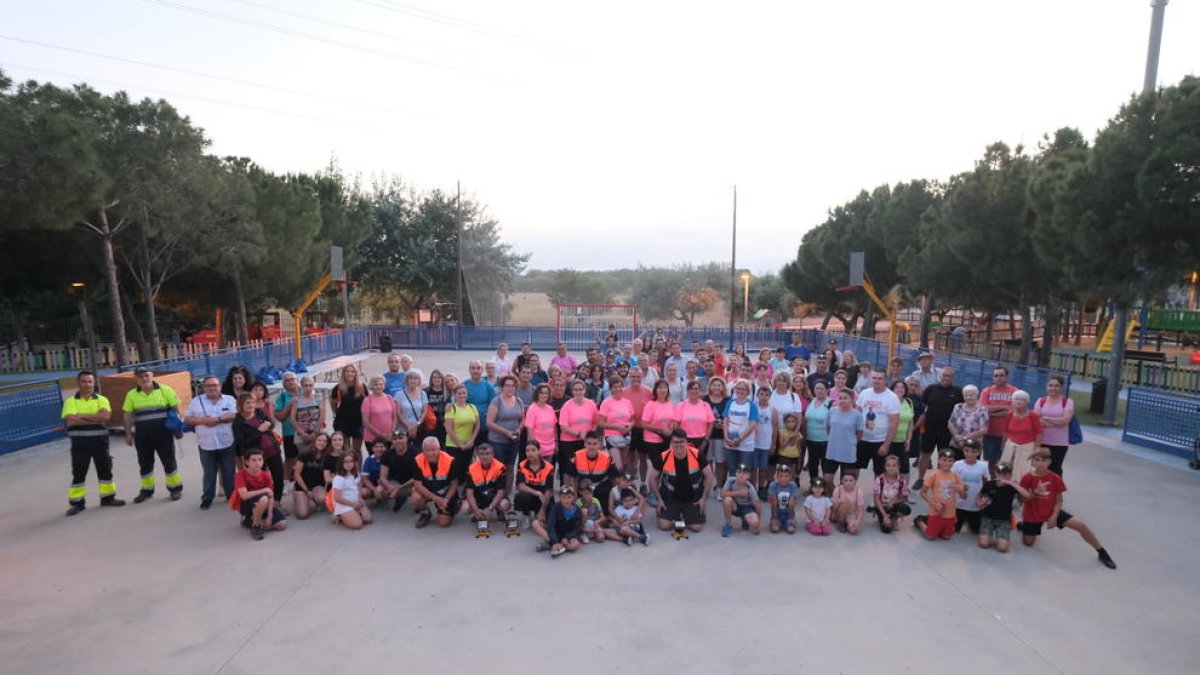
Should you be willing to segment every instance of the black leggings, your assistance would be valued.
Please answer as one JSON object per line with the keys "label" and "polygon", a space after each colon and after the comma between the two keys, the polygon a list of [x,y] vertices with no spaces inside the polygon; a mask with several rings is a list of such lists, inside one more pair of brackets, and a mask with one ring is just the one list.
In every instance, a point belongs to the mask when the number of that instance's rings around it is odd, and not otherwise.
{"label": "black leggings", "polygon": [[806,441],[808,471],[810,478],[810,483],[817,478],[820,472],[822,462],[826,456],[828,441]]}
{"label": "black leggings", "polygon": [[[911,514],[911,508],[907,503],[899,502],[888,508],[886,514],[877,509],[875,513],[879,526],[881,532],[886,534],[892,532],[895,525],[895,518],[902,516],[907,516]],[[883,521],[884,514],[890,517],[893,521],[891,526],[886,525]]]}
{"label": "black leggings", "polygon": [[959,532],[965,523],[972,534],[978,535],[980,531],[981,525],[982,515],[981,511],[970,511],[962,509],[956,509],[956,520],[955,531]]}
{"label": "black leggings", "polygon": [[903,442],[891,442],[887,454],[882,456],[876,455],[872,456],[872,464],[873,474],[877,476],[884,473],[886,461],[889,456],[894,456],[898,458],[899,462],[899,471],[901,475],[907,476],[909,473],[909,460]]}
{"label": "black leggings", "polygon": [[1063,471],[1063,464],[1069,448],[1069,446],[1061,446],[1044,445],[1042,446],[1051,452],[1051,462],[1048,469],[1062,477]]}
{"label": "black leggings", "polygon": [[264,462],[271,476],[274,483],[273,491],[275,500],[277,504],[282,499],[284,484],[284,463],[282,455],[276,454]]}

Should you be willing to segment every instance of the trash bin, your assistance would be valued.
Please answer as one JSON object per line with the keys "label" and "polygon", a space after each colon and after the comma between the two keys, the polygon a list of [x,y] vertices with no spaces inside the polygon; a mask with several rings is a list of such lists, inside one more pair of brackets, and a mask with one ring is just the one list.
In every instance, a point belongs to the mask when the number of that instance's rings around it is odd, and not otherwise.
{"label": "trash bin", "polygon": [[1103,415],[1108,384],[1107,378],[1100,378],[1093,383],[1089,409],[1091,413]]}
{"label": "trash bin", "polygon": [[380,337],[379,342],[379,349],[381,353],[390,353],[393,349],[393,344],[391,335],[387,333],[383,333]]}

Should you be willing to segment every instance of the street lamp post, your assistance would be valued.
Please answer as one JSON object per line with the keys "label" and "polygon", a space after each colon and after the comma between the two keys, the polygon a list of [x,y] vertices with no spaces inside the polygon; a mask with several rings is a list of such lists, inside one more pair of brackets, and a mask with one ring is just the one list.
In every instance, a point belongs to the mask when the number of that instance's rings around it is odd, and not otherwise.
{"label": "street lamp post", "polygon": [[749,283],[751,276],[749,272],[743,272],[741,276],[744,286],[743,313],[743,324],[745,327],[748,323],[748,313]]}
{"label": "street lamp post", "polygon": [[98,367],[96,352],[97,348],[94,330],[87,310],[86,285],[82,282],[73,282],[70,286],[70,292],[76,299],[88,346],[88,359],[89,369],[95,371]]}

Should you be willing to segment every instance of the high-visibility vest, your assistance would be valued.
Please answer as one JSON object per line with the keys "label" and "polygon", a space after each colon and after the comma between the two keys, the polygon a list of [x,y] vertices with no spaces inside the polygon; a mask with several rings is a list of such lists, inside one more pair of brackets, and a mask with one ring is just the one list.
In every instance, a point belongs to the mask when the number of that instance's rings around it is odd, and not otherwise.
{"label": "high-visibility vest", "polygon": [[452,456],[444,451],[439,451],[436,467],[431,467],[424,453],[418,454],[414,460],[425,487],[436,494],[440,495],[449,487],[451,468],[454,460]]}
{"label": "high-visibility vest", "polygon": [[148,394],[136,387],[127,394],[123,408],[125,412],[132,413],[134,425],[139,432],[151,431],[164,428],[168,410],[179,405],[179,400],[172,389],[162,387],[159,383],[155,382],[152,391]]}
{"label": "high-visibility vest", "polygon": [[[689,445],[687,449],[686,468],[695,495],[700,495],[703,489],[703,475],[699,460],[699,454],[697,449]],[[673,495],[675,488],[674,480],[677,474],[676,458],[673,450],[669,449],[663,453],[663,463],[661,489],[669,495]]]}
{"label": "high-visibility vest", "polygon": [[612,464],[611,456],[603,450],[598,451],[596,458],[588,458],[586,449],[575,452],[574,462],[577,475],[581,478],[590,478],[594,483],[606,480]]}
{"label": "high-visibility vest", "polygon": [[[89,398],[82,398],[78,392],[63,403],[62,418],[76,414],[89,415],[112,409],[108,400],[104,395],[96,394]],[[82,438],[107,439],[108,432],[103,424],[86,424],[67,427],[67,435],[72,439]]]}
{"label": "high-visibility vest", "polygon": [[529,459],[520,461],[519,469],[525,480],[525,484],[532,488],[542,490],[550,487],[554,470],[554,466],[544,460],[540,462],[540,467],[536,472],[529,467]]}
{"label": "high-visibility vest", "polygon": [[497,461],[493,460],[490,467],[484,468],[481,462],[477,461],[469,466],[468,472],[473,489],[477,491],[490,491],[496,489],[496,484],[503,477],[505,470],[504,465]]}

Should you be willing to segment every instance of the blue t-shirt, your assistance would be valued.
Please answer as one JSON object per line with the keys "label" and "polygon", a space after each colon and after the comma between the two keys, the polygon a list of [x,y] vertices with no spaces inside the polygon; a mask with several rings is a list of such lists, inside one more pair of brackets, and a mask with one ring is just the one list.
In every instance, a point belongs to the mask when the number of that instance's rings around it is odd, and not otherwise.
{"label": "blue t-shirt", "polygon": [[796,358],[801,358],[807,361],[810,359],[810,354],[809,349],[803,345],[796,346],[790,345],[786,347],[785,354],[785,358],[790,362]]}
{"label": "blue t-shirt", "polygon": [[465,387],[467,391],[467,398],[468,402],[474,405],[479,413],[480,420],[486,420],[490,403],[498,394],[497,389],[489,382],[483,379],[476,383],[469,379],[462,383]]}
{"label": "blue t-shirt", "polygon": [[809,404],[804,413],[805,421],[805,435],[808,440],[815,442],[824,442],[828,440],[828,414],[832,404],[828,397],[822,404],[818,404],[815,400]]}
{"label": "blue t-shirt", "polygon": [[856,409],[852,409],[848,412],[844,412],[835,406],[828,411],[829,428],[829,437],[826,455],[827,459],[844,463],[852,463],[857,462],[857,432],[865,431],[865,422],[862,412]]}
{"label": "blue t-shirt", "polygon": [[380,469],[381,465],[379,460],[372,454],[367,456],[363,463],[362,470],[362,474],[377,483],[379,481]]}
{"label": "blue t-shirt", "polygon": [[[284,390],[276,398],[274,409],[277,412],[286,408],[296,397],[286,390]],[[282,424],[281,435],[286,436],[294,436],[295,430],[291,423],[290,416],[284,418]]]}
{"label": "blue t-shirt", "polygon": [[[724,417],[728,425],[728,433],[731,439],[736,439],[740,437],[751,420],[757,422],[760,418],[760,412],[756,402],[748,399],[744,403],[740,403],[735,399],[730,399],[725,406]],[[753,442],[745,446],[739,446],[740,449],[748,451],[753,449]]]}
{"label": "blue t-shirt", "polygon": [[388,396],[393,397],[400,391],[405,389],[406,372],[402,372],[394,374],[389,372],[382,374],[385,381],[385,392]]}

